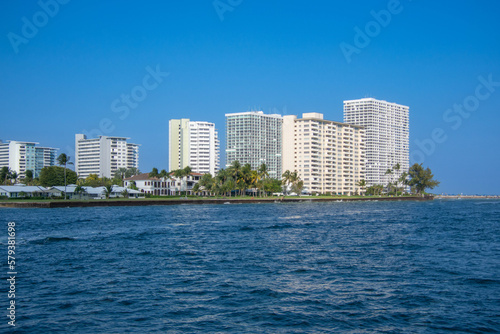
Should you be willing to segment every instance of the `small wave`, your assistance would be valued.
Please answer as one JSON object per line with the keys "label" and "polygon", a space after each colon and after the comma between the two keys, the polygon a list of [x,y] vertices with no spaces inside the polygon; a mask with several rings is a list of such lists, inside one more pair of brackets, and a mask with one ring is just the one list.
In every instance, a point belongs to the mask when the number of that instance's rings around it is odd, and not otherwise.
{"label": "small wave", "polygon": [[499,284],[500,284],[500,280],[494,279],[475,278],[467,278],[469,279],[464,280],[469,283],[484,285]]}
{"label": "small wave", "polygon": [[262,289],[257,289],[250,291],[250,294],[254,294],[266,296],[273,297],[278,297],[280,293],[276,291],[266,288]]}
{"label": "small wave", "polygon": [[71,237],[45,237],[47,238],[32,240],[28,243],[35,244],[46,244],[60,242],[72,241],[76,241],[76,239]]}
{"label": "small wave", "polygon": [[290,228],[294,227],[290,224],[276,224],[272,225],[266,228],[269,229],[283,229]]}

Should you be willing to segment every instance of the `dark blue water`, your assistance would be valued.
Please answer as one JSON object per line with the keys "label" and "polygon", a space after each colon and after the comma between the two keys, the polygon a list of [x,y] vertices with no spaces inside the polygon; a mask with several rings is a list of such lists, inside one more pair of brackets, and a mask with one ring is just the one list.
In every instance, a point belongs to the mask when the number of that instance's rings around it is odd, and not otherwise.
{"label": "dark blue water", "polygon": [[[480,333],[500,331],[500,200],[436,201],[431,202],[394,202],[219,205],[111,208],[23,209],[0,209],[0,216],[4,227],[0,230],[2,277],[7,277],[7,221],[16,221],[17,241],[16,331],[20,333],[121,333],[125,332],[236,333]],[[4,311],[8,305],[8,284],[4,283],[0,304]],[[7,316],[0,319],[0,330],[8,333]]]}

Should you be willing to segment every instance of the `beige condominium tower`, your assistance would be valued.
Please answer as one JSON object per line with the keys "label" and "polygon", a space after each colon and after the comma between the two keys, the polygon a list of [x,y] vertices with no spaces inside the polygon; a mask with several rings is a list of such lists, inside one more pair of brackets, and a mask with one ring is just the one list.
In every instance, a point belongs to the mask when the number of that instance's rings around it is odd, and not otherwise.
{"label": "beige condominium tower", "polygon": [[312,193],[352,195],[365,191],[356,184],[365,177],[365,169],[364,140],[365,132],[364,127],[325,120],[322,113],[304,113],[301,120],[293,115],[283,117],[283,170],[297,171],[300,177],[304,182],[304,190]]}
{"label": "beige condominium tower", "polygon": [[189,166],[193,172],[205,174],[210,172],[213,176],[219,171],[219,157],[220,151],[218,133],[214,123],[193,121],[186,119],[173,119],[169,121],[169,171],[180,169]]}
{"label": "beige condominium tower", "polygon": [[[368,187],[377,184],[386,185],[390,182],[395,182],[401,174],[409,169],[409,107],[402,105],[374,99],[375,98],[365,98],[361,99],[344,101],[344,123],[359,125],[364,127],[366,132],[366,181]],[[391,169],[399,163],[400,169],[392,172],[390,175],[386,173],[388,169]]]}

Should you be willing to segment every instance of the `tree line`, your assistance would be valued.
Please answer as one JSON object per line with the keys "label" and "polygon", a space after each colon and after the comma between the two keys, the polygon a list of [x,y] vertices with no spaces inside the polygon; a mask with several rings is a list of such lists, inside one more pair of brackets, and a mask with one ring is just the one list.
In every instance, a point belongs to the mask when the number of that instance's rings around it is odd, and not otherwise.
{"label": "tree line", "polygon": [[[404,171],[398,176],[397,174],[400,170],[401,166],[398,162],[396,165],[386,170],[385,175],[389,175],[389,180],[385,187],[383,185],[377,184],[366,188],[365,195],[382,195],[385,189],[385,193],[389,195],[394,195],[403,194],[405,188],[410,187],[411,194],[424,195],[426,189],[433,189],[441,183],[433,178],[435,177],[429,167],[424,168],[422,164],[416,163],[409,168],[408,172]],[[365,180],[361,180],[358,184],[363,189],[366,185]],[[395,175],[396,177],[391,177],[391,175]]]}

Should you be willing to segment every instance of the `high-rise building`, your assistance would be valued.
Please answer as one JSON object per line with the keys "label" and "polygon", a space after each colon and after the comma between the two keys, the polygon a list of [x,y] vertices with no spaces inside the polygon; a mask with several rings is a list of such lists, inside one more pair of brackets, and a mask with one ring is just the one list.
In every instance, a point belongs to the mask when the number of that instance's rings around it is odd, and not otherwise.
{"label": "high-rise building", "polygon": [[20,178],[24,178],[26,170],[31,170],[33,173],[33,177],[38,177],[43,167],[52,166],[56,165],[56,156],[57,148],[44,147],[36,146],[40,143],[35,142],[9,141],[5,143],[0,141],[0,167],[7,167],[16,172]]}
{"label": "high-rise building", "polygon": [[325,120],[322,113],[304,113],[301,120],[294,115],[284,116],[283,121],[283,170],[297,171],[299,176],[304,183],[304,191],[313,193],[351,195],[365,191],[356,184],[364,178],[365,158],[364,140],[365,132],[364,127]]}
{"label": "high-rise building", "polygon": [[265,114],[261,111],[250,111],[248,112],[234,113],[226,114],[226,167],[228,167],[235,161],[239,161],[241,165],[249,163],[254,170],[259,168],[262,163],[266,164],[270,178],[281,178],[282,172],[282,129],[283,117],[278,114]]}
{"label": "high-rise building", "polygon": [[126,142],[131,138],[119,137],[99,136],[99,138],[89,139],[83,134],[75,134],[75,170],[80,178],[85,178],[92,174],[96,174],[100,177],[105,177],[110,178],[114,177],[116,171],[120,168],[139,168],[139,145]]}
{"label": "high-rise building", "polygon": [[218,171],[220,167],[220,145],[216,128],[214,123],[193,121],[186,119],[173,119],[169,121],[169,170],[171,171],[184,168],[188,166],[191,168],[192,172],[204,174],[208,173],[215,175]]}
{"label": "high-rise building", "polygon": [[[409,107],[403,105],[377,100],[373,98],[365,98],[361,99],[344,101],[344,123],[359,125],[365,127],[366,137],[366,181],[368,187],[377,184],[386,185],[390,182],[395,182],[401,173],[409,170]],[[392,168],[399,163],[400,169],[392,174],[386,174],[387,170]]]}

